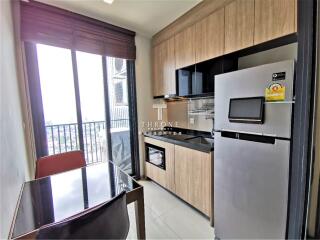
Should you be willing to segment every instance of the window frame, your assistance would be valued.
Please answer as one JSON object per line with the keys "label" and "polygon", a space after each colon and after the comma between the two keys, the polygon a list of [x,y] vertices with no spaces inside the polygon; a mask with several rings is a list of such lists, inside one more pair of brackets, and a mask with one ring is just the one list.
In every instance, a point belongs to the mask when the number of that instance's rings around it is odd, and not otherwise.
{"label": "window frame", "polygon": [[[26,67],[28,79],[28,85],[30,96],[31,114],[32,114],[35,144],[36,150],[36,155],[37,159],[48,155],[48,148],[43,107],[40,83],[39,68],[37,54],[36,43],[32,42],[24,42],[25,50]],[[137,113],[135,83],[135,60],[129,60],[123,59],[127,65],[127,76],[122,81],[127,80],[127,89],[123,89],[123,91],[127,91],[128,96],[128,100],[129,116],[130,135],[131,155],[131,164],[132,174],[129,174],[138,179],[140,178],[139,155],[139,148],[136,147],[137,144],[133,144],[137,139],[138,130],[137,119]],[[78,71],[76,53],[76,49],[70,49],[71,53],[72,67],[75,92],[77,118],[79,142],[80,150],[84,151],[84,140],[82,119]],[[106,132],[108,148],[108,155],[110,160],[113,161],[112,154],[111,134],[109,130],[111,129],[110,109],[109,100],[108,85],[107,56],[101,56],[101,61],[103,72],[103,80],[105,101],[106,125]]]}

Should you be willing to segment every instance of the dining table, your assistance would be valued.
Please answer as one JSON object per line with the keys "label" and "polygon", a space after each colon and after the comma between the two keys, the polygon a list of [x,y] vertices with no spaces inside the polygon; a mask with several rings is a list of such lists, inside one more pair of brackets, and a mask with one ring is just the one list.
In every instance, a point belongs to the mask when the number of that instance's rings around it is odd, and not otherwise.
{"label": "dining table", "polygon": [[12,223],[9,235],[9,239],[35,239],[38,229],[43,226],[49,224],[56,223],[105,202],[109,201],[123,191],[127,192],[126,193],[127,204],[134,203],[135,207],[135,218],[137,234],[137,239],[145,239],[145,224],[144,201],[143,187],[132,177],[122,170],[112,162],[110,161],[88,165],[84,167],[45,177],[26,182],[22,186]]}

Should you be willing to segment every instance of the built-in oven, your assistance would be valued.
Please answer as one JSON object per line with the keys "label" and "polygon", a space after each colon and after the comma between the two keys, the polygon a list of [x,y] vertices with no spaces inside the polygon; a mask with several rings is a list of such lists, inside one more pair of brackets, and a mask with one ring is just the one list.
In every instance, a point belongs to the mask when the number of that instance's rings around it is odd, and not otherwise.
{"label": "built-in oven", "polygon": [[165,150],[164,148],[147,143],[145,143],[146,159],[146,161],[160,168],[165,170],[166,169]]}

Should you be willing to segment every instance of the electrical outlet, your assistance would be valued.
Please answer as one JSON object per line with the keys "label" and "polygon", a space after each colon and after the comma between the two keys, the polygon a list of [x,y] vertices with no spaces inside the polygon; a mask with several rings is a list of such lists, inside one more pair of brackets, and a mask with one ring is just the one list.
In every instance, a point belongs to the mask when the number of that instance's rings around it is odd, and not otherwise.
{"label": "electrical outlet", "polygon": [[190,124],[195,124],[195,119],[194,118],[190,118],[189,121]]}

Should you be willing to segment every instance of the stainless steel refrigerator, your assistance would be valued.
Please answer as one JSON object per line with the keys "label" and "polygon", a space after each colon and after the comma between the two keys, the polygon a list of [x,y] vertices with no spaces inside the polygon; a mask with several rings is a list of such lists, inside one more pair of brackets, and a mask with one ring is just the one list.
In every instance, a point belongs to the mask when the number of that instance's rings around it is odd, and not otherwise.
{"label": "stainless steel refrigerator", "polygon": [[214,157],[214,218],[215,234],[217,238],[286,238],[287,210],[288,204],[290,153],[293,101],[294,61],[290,60],[260,66],[219,75],[215,78],[215,117],[214,128],[215,134]]}

